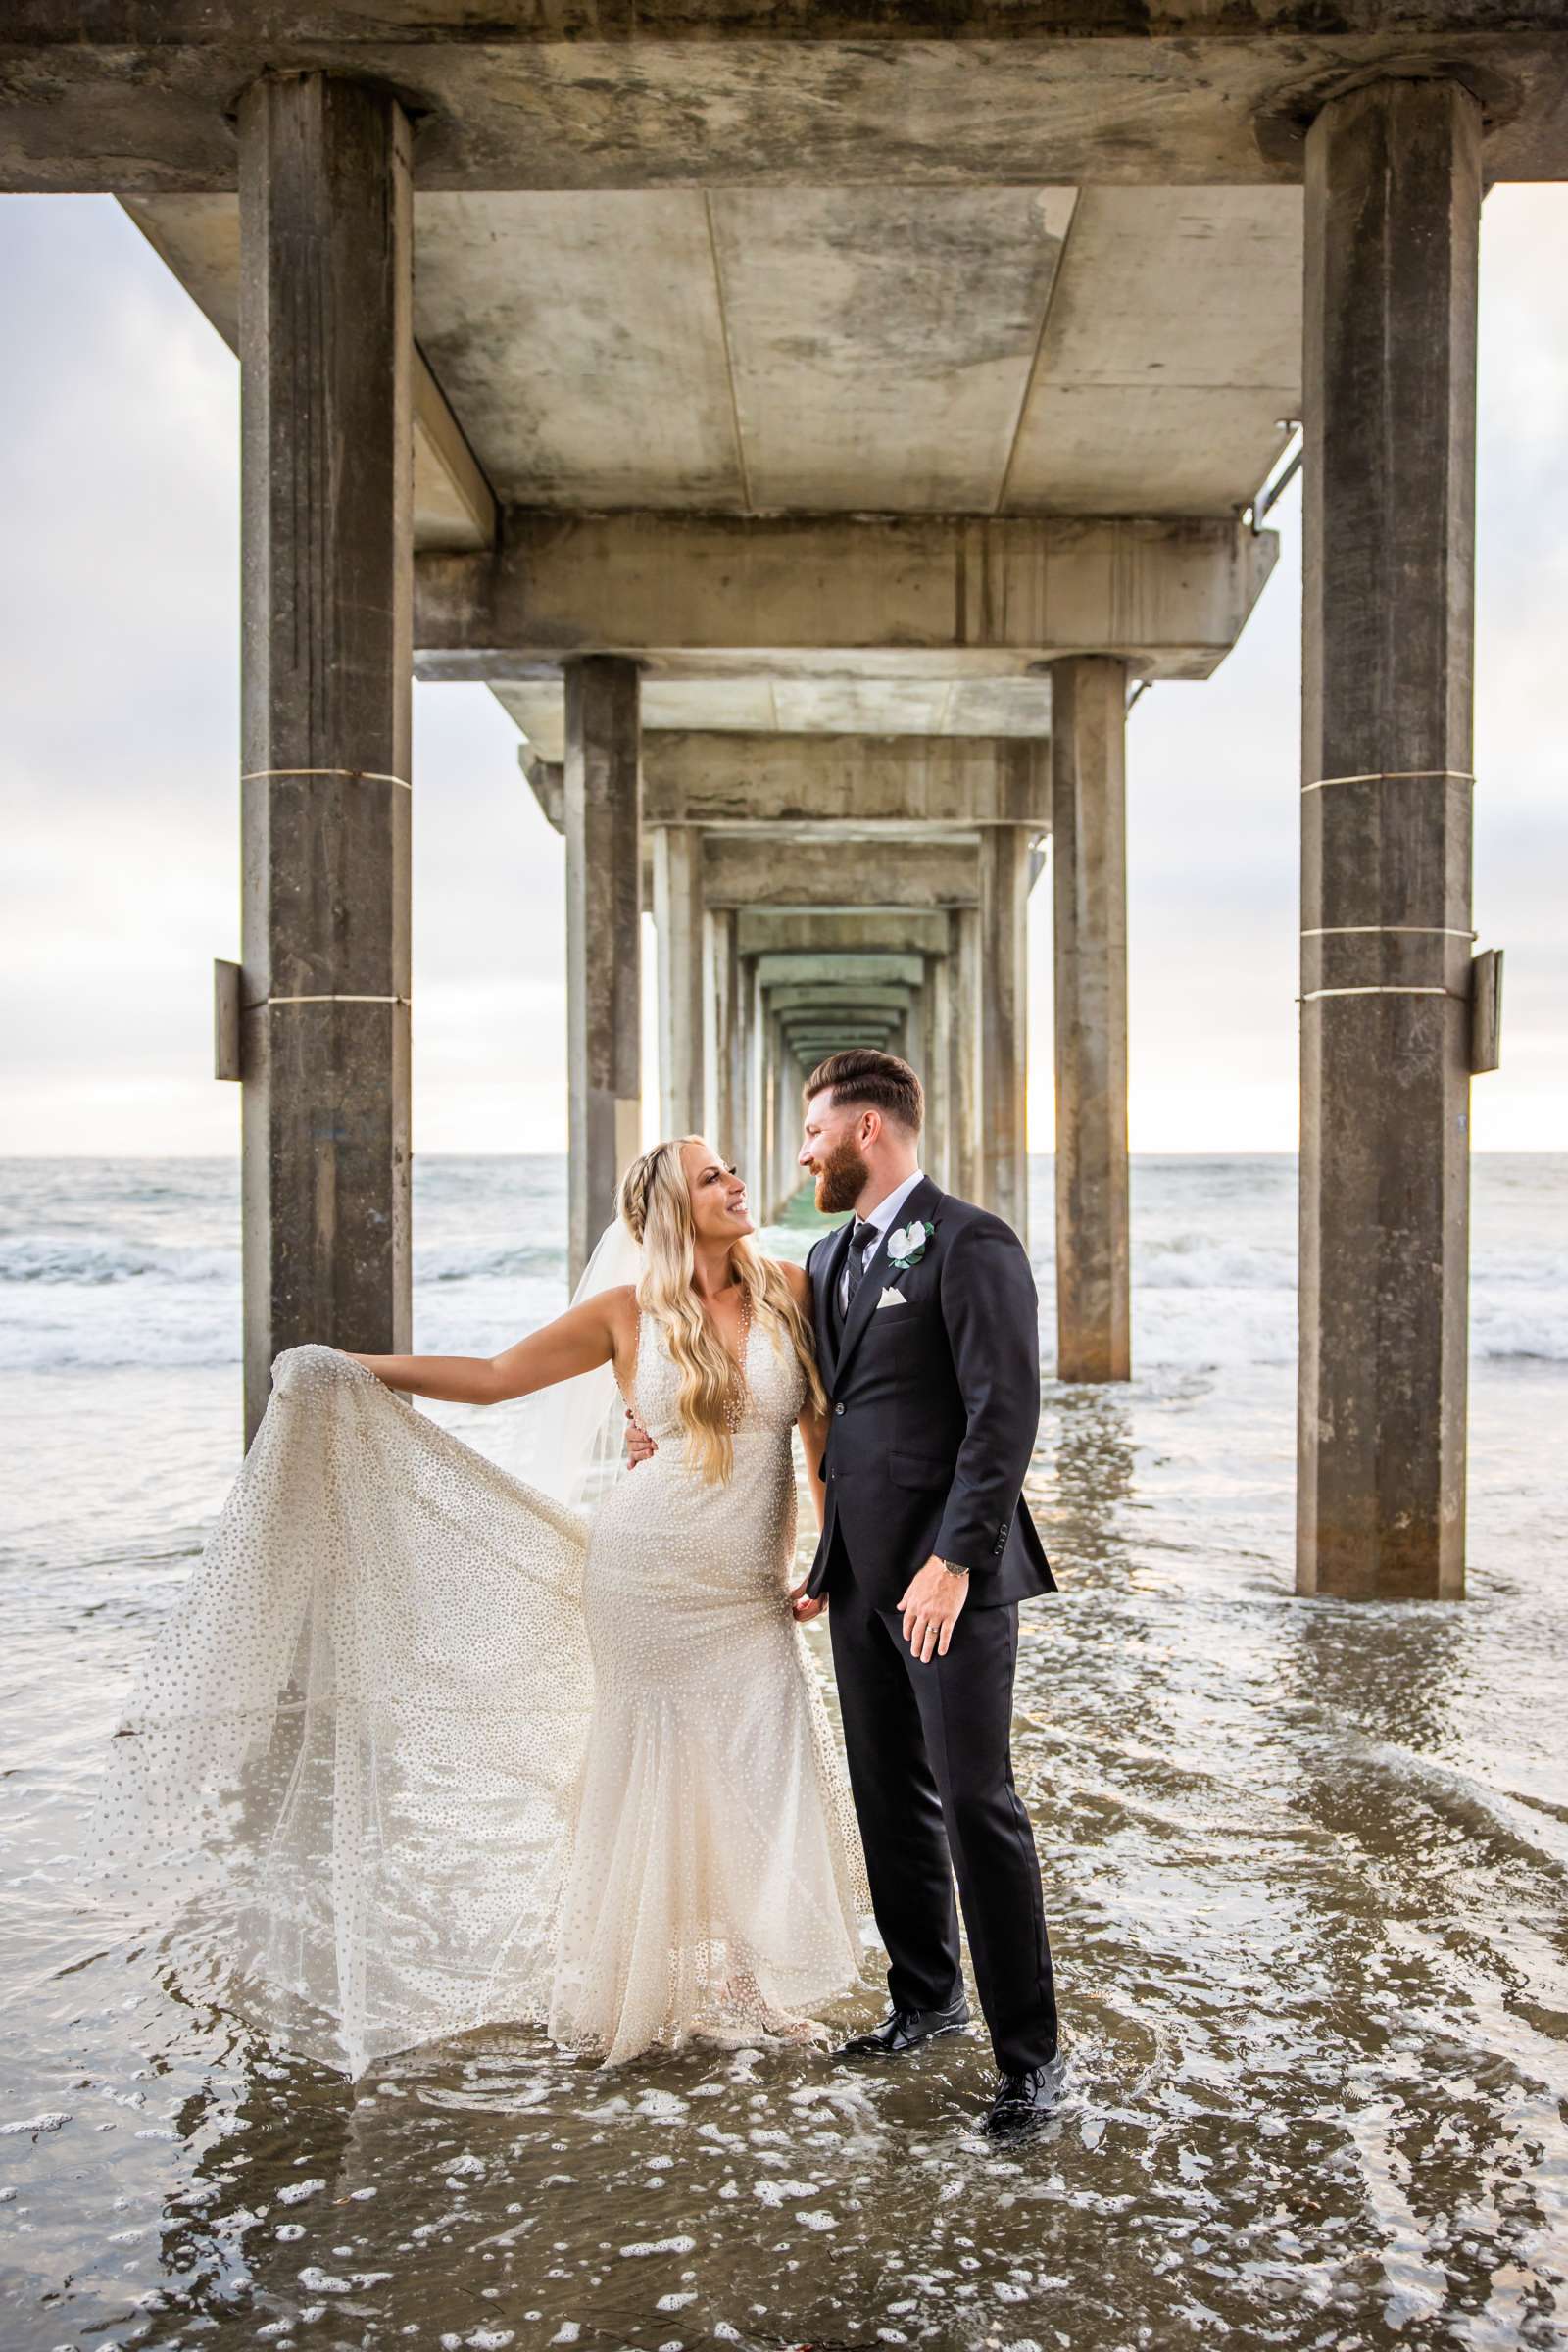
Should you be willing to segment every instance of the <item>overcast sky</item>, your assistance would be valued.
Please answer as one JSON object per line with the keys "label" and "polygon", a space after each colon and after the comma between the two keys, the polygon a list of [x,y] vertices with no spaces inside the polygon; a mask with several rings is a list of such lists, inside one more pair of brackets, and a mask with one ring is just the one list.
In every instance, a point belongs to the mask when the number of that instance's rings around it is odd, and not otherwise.
{"label": "overcast sky", "polygon": [[[0,612],[6,722],[0,760],[5,854],[0,880],[0,1152],[123,1154],[236,1151],[239,1090],[211,1079],[211,959],[238,955],[237,366],[125,217],[106,198],[0,198],[0,289],[9,354],[0,377],[0,510],[6,523]],[[1143,1151],[1294,1150],[1297,1138],[1298,503],[1293,491],[1277,512],[1285,555],[1238,650],[1206,685],[1159,687],[1142,699],[1129,727],[1132,1142]],[[1474,1137],[1479,1149],[1568,1148],[1568,760],[1560,697],[1568,641],[1568,188],[1498,188],[1487,201],[1483,225],[1476,896],[1479,944],[1507,948],[1504,1068],[1475,1085]],[[418,1151],[555,1151],[565,1139],[563,855],[517,774],[514,730],[484,688],[432,685],[416,689],[414,1122]],[[1049,875],[1032,907],[1031,1141],[1051,1145]]]}

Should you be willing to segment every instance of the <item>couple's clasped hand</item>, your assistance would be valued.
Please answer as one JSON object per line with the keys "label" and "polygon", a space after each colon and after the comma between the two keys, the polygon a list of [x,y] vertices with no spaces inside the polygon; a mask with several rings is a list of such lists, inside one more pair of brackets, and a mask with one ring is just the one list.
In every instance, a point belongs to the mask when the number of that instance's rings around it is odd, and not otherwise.
{"label": "couple's clasped hand", "polygon": [[[914,1575],[899,1603],[903,1633],[916,1657],[926,1663],[935,1655],[946,1655],[967,1594],[967,1577],[954,1574],[942,1559],[934,1556]],[[633,1468],[653,1457],[659,1448],[628,1406],[626,1448],[629,1465]],[[827,1596],[808,1593],[808,1575],[790,1591],[792,1613],[798,1622],[809,1622],[827,1610]]]}

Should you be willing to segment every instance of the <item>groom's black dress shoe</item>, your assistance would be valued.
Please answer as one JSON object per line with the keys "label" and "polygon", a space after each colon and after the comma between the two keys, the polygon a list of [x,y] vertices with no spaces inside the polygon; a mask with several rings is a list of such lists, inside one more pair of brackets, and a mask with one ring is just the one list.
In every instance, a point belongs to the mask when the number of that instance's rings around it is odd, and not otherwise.
{"label": "groom's black dress shoe", "polygon": [[1004,2072],[981,2129],[988,2137],[1004,2140],[1025,2137],[1038,2131],[1051,2114],[1062,2084],[1063,2062],[1059,2054],[1044,2066],[1020,2072]]}
{"label": "groom's black dress shoe", "polygon": [[971,2023],[967,2000],[961,1993],[956,2002],[945,2008],[923,2011],[893,2010],[879,2026],[848,2039],[835,2054],[838,2058],[900,2057],[935,2037],[959,2032]]}

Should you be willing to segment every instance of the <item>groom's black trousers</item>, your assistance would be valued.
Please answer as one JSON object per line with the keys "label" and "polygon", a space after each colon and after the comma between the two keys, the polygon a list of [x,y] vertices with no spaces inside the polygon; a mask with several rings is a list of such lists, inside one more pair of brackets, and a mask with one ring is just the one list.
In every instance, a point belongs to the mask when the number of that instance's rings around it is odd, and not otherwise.
{"label": "groom's black trousers", "polygon": [[895,2008],[918,2011],[947,2006],[961,1990],[960,1949],[952,1880],[956,1877],[979,1997],[1000,2068],[1018,2073],[1047,2063],[1057,2051],[1056,2006],[1038,1862],[1029,1819],[1013,1782],[1009,1745],[1018,1623],[1017,1604],[962,1610],[946,1656],[918,1662],[904,1638],[900,1614],[873,1606],[856,1581],[841,1530],[837,1531],[826,1581],[832,1649],[850,1771],[878,1930],[890,1955],[889,1991]]}

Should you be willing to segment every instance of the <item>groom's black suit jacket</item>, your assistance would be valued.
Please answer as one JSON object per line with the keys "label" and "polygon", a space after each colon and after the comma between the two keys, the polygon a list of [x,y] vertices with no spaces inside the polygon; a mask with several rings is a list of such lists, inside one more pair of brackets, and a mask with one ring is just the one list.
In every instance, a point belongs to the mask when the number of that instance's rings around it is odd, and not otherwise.
{"label": "groom's black suit jacket", "polygon": [[[845,1319],[836,1298],[854,1221],[821,1238],[808,1256],[818,1352],[830,1403],[822,1474],[826,1487],[824,1525],[808,1591],[823,1591],[839,1534],[855,1577],[877,1608],[895,1608],[914,1573],[934,1554],[970,1569],[968,1606],[995,1606],[1054,1590],[1056,1585],[1021,1493],[1037,1433],[1040,1408],[1038,1301],[1023,1245],[1004,1220],[922,1180],[903,1203],[891,1230],[929,1220],[933,1227],[920,1261],[903,1273],[889,1268],[887,1233],[875,1249]],[[898,1290],[906,1303],[878,1305],[885,1289]]]}

